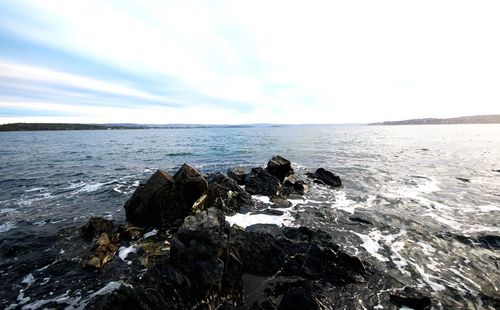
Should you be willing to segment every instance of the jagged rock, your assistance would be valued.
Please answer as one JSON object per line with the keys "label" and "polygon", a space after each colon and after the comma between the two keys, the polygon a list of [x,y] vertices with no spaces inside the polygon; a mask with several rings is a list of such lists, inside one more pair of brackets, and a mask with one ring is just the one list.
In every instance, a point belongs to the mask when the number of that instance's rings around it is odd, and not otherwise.
{"label": "jagged rock", "polygon": [[167,173],[159,170],[150,178],[146,184],[138,187],[131,198],[126,202],[125,207],[127,220],[132,223],[139,226],[151,226],[163,228],[179,225],[186,216],[192,213],[193,205],[207,190],[208,184],[204,177],[195,169],[185,163],[173,177]]}
{"label": "jagged rock", "polygon": [[122,225],[118,228],[119,238],[120,240],[125,241],[135,240],[139,239],[143,236],[144,232],[144,228],[133,226],[129,224],[124,224],[126,225]]}
{"label": "jagged rock", "polygon": [[214,208],[210,208],[201,212],[195,216],[187,216],[172,242],[170,256],[170,263],[181,270],[191,281],[193,297],[201,298],[209,294],[224,294],[241,292],[241,264],[237,258],[231,254],[228,241],[229,227],[225,221],[223,212]]}
{"label": "jagged rock", "polygon": [[418,310],[422,310],[429,309],[431,305],[431,300],[429,297],[425,296],[421,293],[410,287],[405,287],[405,290],[400,291],[396,294],[390,294],[390,302],[399,307],[408,307],[412,309]]}
{"label": "jagged rock", "polygon": [[246,181],[245,190],[249,193],[253,195],[258,195],[275,196],[279,195],[284,190],[278,178],[271,174],[267,171],[262,168],[258,167],[252,169],[250,173],[246,177]]}
{"label": "jagged rock", "polygon": [[99,269],[103,267],[106,263],[112,259],[116,251],[117,247],[115,244],[113,244],[109,237],[106,233],[102,233],[92,247],[81,263],[83,269]]}
{"label": "jagged rock", "polygon": [[268,162],[267,167],[267,171],[271,174],[275,176],[282,182],[284,181],[285,177],[289,176],[289,175],[293,174],[293,170],[291,166],[291,162],[284,158],[280,156],[274,156]]}
{"label": "jagged rock", "polygon": [[270,199],[270,202],[272,202],[271,208],[288,208],[292,206],[292,203],[284,197],[280,196],[275,196]]}
{"label": "jagged rock", "polygon": [[243,265],[243,272],[259,276],[273,276],[277,275],[291,277],[300,277],[311,280],[322,280],[337,285],[357,282],[366,273],[363,264],[357,257],[351,256],[342,251],[327,233],[319,230],[315,231],[305,227],[295,228],[280,228],[275,225],[260,224],[247,227],[246,231],[234,230],[231,235],[231,247]]}
{"label": "jagged rock", "polygon": [[200,172],[190,166],[186,164],[183,164],[179,171],[174,175],[176,196],[177,202],[181,204],[181,209],[188,211],[186,214],[187,215],[191,209],[195,201],[197,201],[206,191],[208,187],[208,183]]}
{"label": "jagged rock", "polygon": [[246,175],[245,171],[242,168],[236,167],[232,168],[229,168],[227,171],[227,175],[231,178],[235,180],[239,185],[245,185],[245,179]]}
{"label": "jagged rock", "polygon": [[309,187],[307,183],[303,180],[299,180],[295,175],[288,175],[284,180],[283,185],[285,189],[285,193],[289,195],[291,194],[302,195],[303,195],[309,191]]}
{"label": "jagged rock", "polygon": [[315,183],[323,184],[332,186],[333,187],[341,187],[342,185],[340,177],[336,175],[330,171],[326,170],[323,168],[319,168],[313,173],[307,173],[306,175],[314,180]]}
{"label": "jagged rock", "polygon": [[369,225],[373,225],[370,218],[366,215],[361,213],[357,213],[356,211],[356,213],[348,217],[349,220],[355,222],[361,223]]}
{"label": "jagged rock", "polygon": [[207,193],[206,208],[214,207],[222,210],[228,213],[233,213],[236,211],[240,211],[240,209],[247,210],[253,209],[254,205],[251,195],[238,185],[235,180],[221,173],[217,173],[209,176],[208,179],[209,184]]}
{"label": "jagged rock", "polygon": [[109,220],[99,217],[91,217],[85,225],[81,227],[81,231],[82,237],[86,239],[91,240],[99,236],[103,233],[109,234],[113,228],[113,221]]}
{"label": "jagged rock", "polygon": [[171,194],[174,183],[173,177],[169,174],[161,170],[157,170],[144,185],[139,185],[129,200],[125,203],[126,217],[128,221],[134,224],[144,226],[161,224],[159,216],[162,212],[162,208],[167,208],[171,204],[170,202],[172,194]]}

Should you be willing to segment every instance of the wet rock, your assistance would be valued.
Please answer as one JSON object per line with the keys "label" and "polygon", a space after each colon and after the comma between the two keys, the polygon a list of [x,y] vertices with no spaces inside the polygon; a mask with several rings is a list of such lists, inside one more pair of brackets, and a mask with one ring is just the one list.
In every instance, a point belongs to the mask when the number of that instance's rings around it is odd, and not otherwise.
{"label": "wet rock", "polygon": [[129,200],[125,203],[126,217],[128,221],[135,224],[144,226],[161,224],[159,216],[163,213],[163,209],[168,208],[171,203],[174,180],[171,175],[161,170],[157,170],[144,185],[139,185]]}
{"label": "wet rock", "polygon": [[494,235],[478,235],[473,237],[471,236],[467,236],[451,234],[454,238],[462,243],[474,246],[479,246],[479,247],[495,249],[500,249],[500,236]]}
{"label": "wet rock", "polygon": [[[130,199],[126,202],[125,207],[127,220],[132,223],[139,226],[152,226],[160,228],[167,228],[180,225],[184,217],[192,213],[194,203],[198,201],[207,190],[208,184],[204,177],[195,169],[185,163],[173,177],[167,173],[159,170],[151,177],[145,185],[139,186]],[[196,207],[203,208],[203,203],[199,203]]]}
{"label": "wet rock", "polygon": [[271,208],[288,208],[292,206],[292,204],[291,202],[287,200],[287,198],[280,196],[275,196],[270,199],[270,202],[272,202]]}
{"label": "wet rock", "polygon": [[355,283],[366,272],[363,264],[358,258],[351,256],[340,250],[340,248],[327,233],[319,230],[315,231],[305,227],[295,228],[280,228],[275,225],[258,224],[249,227],[244,231],[235,230],[231,235],[231,248],[235,250],[236,254],[243,265],[243,272],[254,275],[263,276],[297,276],[312,280],[320,280],[335,284]]}
{"label": "wet rock", "polygon": [[83,269],[99,269],[103,267],[106,263],[112,259],[118,247],[114,244],[106,233],[102,233],[96,241],[86,256],[82,260],[81,264]]}
{"label": "wet rock", "polygon": [[82,235],[82,237],[88,240],[91,240],[99,236],[103,233],[110,234],[113,228],[113,221],[109,220],[99,217],[91,217],[85,225],[81,227],[80,231]]}
{"label": "wet rock", "polygon": [[229,226],[225,221],[223,212],[215,208],[211,208],[201,212],[195,216],[190,216],[186,217],[176,236],[172,241],[171,251],[169,262],[175,267],[182,271],[188,278],[191,284],[191,294],[196,298],[203,298],[210,294],[227,294],[232,293],[237,295],[241,290],[241,264],[238,259],[232,253],[228,242]]}
{"label": "wet rock", "polygon": [[247,210],[253,209],[254,205],[251,195],[238,185],[235,180],[221,173],[209,175],[208,180],[209,184],[207,193],[206,208],[214,207],[224,211],[227,213],[232,214],[236,211],[240,211],[240,209]]}
{"label": "wet rock", "polygon": [[245,181],[246,173],[243,168],[236,167],[234,168],[229,168],[227,171],[227,175],[231,178],[235,180],[239,185],[245,185]]}
{"label": "wet rock", "polygon": [[299,195],[303,195],[309,191],[309,187],[306,181],[298,179],[297,176],[293,175],[288,175],[284,180],[283,184],[285,191],[286,194],[289,195],[294,194]]}
{"label": "wet rock", "polygon": [[258,167],[252,169],[250,173],[246,177],[246,181],[245,190],[249,193],[253,195],[257,195],[276,196],[280,194],[283,190],[283,188],[278,178],[262,168]]}
{"label": "wet rock", "polygon": [[144,229],[140,227],[138,227],[128,224],[124,225],[123,225],[118,228],[119,238],[122,241],[127,241],[136,240],[140,239],[143,235],[144,233]]}
{"label": "wet rock", "polygon": [[328,185],[334,187],[341,187],[342,185],[340,177],[336,175],[330,171],[326,170],[323,168],[319,168],[313,173],[307,173],[306,175],[314,180],[315,183],[323,184]]}
{"label": "wet rock", "polygon": [[356,213],[348,217],[348,219],[351,221],[361,223],[369,225],[373,225],[370,218],[364,214]]}
{"label": "wet rock", "polygon": [[187,215],[196,200],[197,201],[206,191],[208,187],[208,183],[207,182],[201,173],[187,164],[183,164],[179,171],[174,175],[176,199],[180,206],[182,210],[187,211]]}
{"label": "wet rock", "polygon": [[271,174],[275,176],[282,182],[284,181],[285,177],[289,176],[289,175],[293,174],[293,170],[291,166],[291,162],[288,160],[280,156],[273,156],[268,162],[267,167],[267,171]]}
{"label": "wet rock", "polygon": [[284,212],[282,211],[277,210],[273,209],[265,209],[260,211],[252,213],[253,214],[264,214],[269,215],[280,216],[284,214]]}
{"label": "wet rock", "polygon": [[425,296],[411,287],[407,287],[402,291],[400,291],[396,294],[390,294],[390,302],[395,305],[399,307],[408,307],[412,309],[418,310],[422,310],[429,309],[431,305],[431,300],[429,297]]}

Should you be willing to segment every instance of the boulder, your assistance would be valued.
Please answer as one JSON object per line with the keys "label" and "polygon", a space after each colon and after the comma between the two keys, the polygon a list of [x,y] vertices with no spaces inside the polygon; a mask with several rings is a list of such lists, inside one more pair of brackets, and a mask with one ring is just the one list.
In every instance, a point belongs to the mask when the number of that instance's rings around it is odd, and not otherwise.
{"label": "boulder", "polygon": [[422,310],[429,309],[432,302],[430,298],[424,295],[420,292],[411,287],[406,287],[402,290],[397,292],[397,294],[390,294],[390,302],[398,307],[403,308],[401,307],[406,307],[417,310]]}
{"label": "boulder", "polygon": [[315,183],[323,184],[328,185],[334,187],[341,187],[342,185],[340,177],[329,171],[323,168],[319,168],[313,173],[307,173],[307,176],[313,179]]}
{"label": "boulder", "polygon": [[253,195],[257,195],[276,196],[282,194],[283,188],[278,178],[262,168],[258,167],[252,169],[250,173],[246,177],[246,181],[245,190],[249,193]]}
{"label": "boulder", "polygon": [[276,225],[259,224],[247,227],[245,231],[237,230],[231,231],[231,247],[242,264],[244,273],[260,276],[272,276],[299,277],[311,280],[321,280],[336,285],[355,283],[365,275],[365,268],[360,260],[343,252],[340,248],[326,232],[319,230],[313,230],[305,227],[293,228],[280,228]]}
{"label": "boulder", "polygon": [[118,247],[114,244],[106,233],[102,233],[93,245],[87,255],[82,259],[81,264],[82,268],[87,269],[98,269],[102,268],[105,264],[113,258],[115,253]]}
{"label": "boulder", "polygon": [[140,226],[152,226],[160,228],[167,228],[180,225],[183,221],[184,217],[192,213],[194,204],[197,200],[199,205],[194,206],[203,208],[203,203],[198,201],[207,190],[208,184],[204,177],[195,169],[185,163],[173,177],[167,173],[159,170],[153,174],[146,184],[138,187],[132,196],[125,204],[126,216],[127,220],[131,223]]}
{"label": "boulder", "polygon": [[152,226],[160,224],[158,215],[162,213],[161,208],[167,208],[170,203],[171,198],[171,193],[174,184],[174,180],[172,176],[166,172],[159,170],[157,170],[149,179],[145,185],[140,184],[129,200],[125,203],[124,207],[126,212],[126,219],[130,222],[140,226]]}
{"label": "boulder", "polygon": [[240,209],[247,210],[253,209],[254,205],[251,195],[239,186],[236,181],[228,176],[221,173],[216,173],[207,177],[209,184],[208,186],[207,197],[205,204],[206,208],[213,207],[222,210],[226,213],[232,214]]}
{"label": "boulder", "polygon": [[187,215],[191,209],[193,205],[206,191],[208,187],[208,183],[200,172],[190,166],[184,163],[182,166],[174,176],[175,184],[175,191],[177,202],[182,210],[189,211],[185,213]]}
{"label": "boulder", "polygon": [[86,240],[91,240],[99,236],[103,233],[110,234],[113,228],[113,221],[109,220],[99,217],[91,217],[85,225],[81,227],[80,231],[83,238],[88,239]]}
{"label": "boulder", "polygon": [[227,176],[228,176],[233,179],[240,185],[245,185],[245,178],[247,173],[241,168],[237,167],[233,168],[229,168],[227,171]]}
{"label": "boulder", "polygon": [[307,183],[303,180],[298,179],[295,175],[288,175],[284,180],[283,184],[285,192],[288,195],[294,194],[299,195],[303,195],[309,191],[309,187]]}
{"label": "boulder", "polygon": [[291,166],[291,162],[288,160],[280,156],[274,156],[269,161],[267,165],[267,170],[271,174],[275,176],[282,182],[284,181],[285,177],[289,176],[289,175],[293,174],[293,170]]}
{"label": "boulder", "polygon": [[236,294],[241,293],[241,264],[235,256],[231,255],[228,241],[230,228],[226,222],[222,211],[214,208],[210,208],[201,212],[195,216],[189,216],[185,218],[184,222],[180,227],[175,238],[171,241],[170,264],[182,271],[187,277],[192,285],[190,295],[194,298],[203,298],[210,294]]}

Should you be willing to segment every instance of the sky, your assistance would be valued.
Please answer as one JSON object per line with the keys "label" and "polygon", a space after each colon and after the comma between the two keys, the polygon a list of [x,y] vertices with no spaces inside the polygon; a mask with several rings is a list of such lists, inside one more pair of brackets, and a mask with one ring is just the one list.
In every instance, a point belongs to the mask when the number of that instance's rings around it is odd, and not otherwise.
{"label": "sky", "polygon": [[427,117],[449,117],[483,114],[500,114],[500,1],[423,0],[415,1],[332,1],[217,1],[167,1],[130,1],[0,0],[0,123],[25,122],[132,123],[162,124],[173,123],[209,124],[290,123],[296,124],[361,123]]}

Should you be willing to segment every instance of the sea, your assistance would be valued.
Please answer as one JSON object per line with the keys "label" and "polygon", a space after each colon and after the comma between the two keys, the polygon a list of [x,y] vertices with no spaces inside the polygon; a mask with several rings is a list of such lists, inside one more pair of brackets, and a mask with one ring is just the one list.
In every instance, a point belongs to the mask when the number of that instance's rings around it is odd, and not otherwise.
{"label": "sea", "polygon": [[[500,301],[500,125],[334,126],[267,126],[76,131],[0,132],[0,294],[0,309],[42,309],[57,304],[59,308],[82,309],[93,297],[114,290],[119,282],[104,282],[104,278],[79,269],[80,253],[63,241],[66,231],[80,227],[92,216],[101,216],[119,223],[125,222],[124,204],[138,185],[158,169],[174,173],[185,162],[204,173],[223,172],[232,167],[249,168],[266,165],[271,156],[280,155],[290,160],[296,173],[304,174],[320,167],[330,170],[341,177],[344,186],[338,190],[312,183],[309,193],[290,200],[292,206],[281,208],[282,215],[243,213],[227,217],[228,222],[245,227],[257,223],[271,223],[288,226],[304,225],[325,230],[347,251],[401,279],[401,289],[410,284],[428,291],[437,308],[481,309]],[[267,197],[255,196],[264,205],[272,205]]]}

